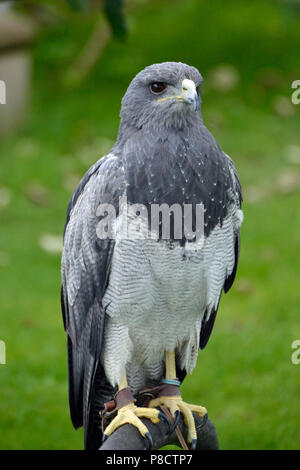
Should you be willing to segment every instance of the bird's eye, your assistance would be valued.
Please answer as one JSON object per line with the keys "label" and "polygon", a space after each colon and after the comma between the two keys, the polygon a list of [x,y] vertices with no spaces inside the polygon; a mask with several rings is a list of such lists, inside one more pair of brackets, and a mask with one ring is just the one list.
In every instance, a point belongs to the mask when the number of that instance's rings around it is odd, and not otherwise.
{"label": "bird's eye", "polygon": [[155,82],[150,85],[151,92],[156,93],[156,94],[161,93],[166,89],[166,84],[162,82]]}

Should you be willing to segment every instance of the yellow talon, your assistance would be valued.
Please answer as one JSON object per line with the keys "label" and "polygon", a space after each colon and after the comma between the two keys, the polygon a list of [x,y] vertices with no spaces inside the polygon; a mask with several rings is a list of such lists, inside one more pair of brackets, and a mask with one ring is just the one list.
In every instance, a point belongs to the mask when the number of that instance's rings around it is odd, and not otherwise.
{"label": "yellow talon", "polygon": [[199,417],[203,417],[207,412],[206,408],[202,407],[202,406],[185,403],[180,395],[173,396],[162,396],[158,398],[151,400],[149,404],[150,407],[155,408],[162,405],[167,407],[174,418],[175,418],[176,411],[180,411],[182,413],[186,427],[187,427],[188,431],[187,441],[190,443],[197,438],[197,433],[194,418],[192,412],[197,412]]}
{"label": "yellow talon", "polygon": [[[192,449],[197,441],[197,433],[194,418],[192,413],[197,412],[199,417],[203,417],[208,411],[202,406],[185,403],[179,393],[178,395],[166,396],[160,396],[151,400],[148,406],[155,408],[161,406],[168,408],[175,421],[177,413],[181,412],[183,416],[185,424],[188,430],[187,441],[192,444]],[[165,383],[170,384],[179,381],[176,377],[176,368],[175,351],[165,351]]]}
{"label": "yellow talon", "polygon": [[125,405],[119,409],[117,415],[107,427],[105,430],[105,435],[110,436],[114,431],[120,427],[125,424],[130,424],[136,427],[144,438],[148,432],[147,428],[139,418],[143,417],[150,419],[153,423],[157,423],[160,421],[159,416],[159,410],[148,408],[137,407],[132,403],[130,403]]}

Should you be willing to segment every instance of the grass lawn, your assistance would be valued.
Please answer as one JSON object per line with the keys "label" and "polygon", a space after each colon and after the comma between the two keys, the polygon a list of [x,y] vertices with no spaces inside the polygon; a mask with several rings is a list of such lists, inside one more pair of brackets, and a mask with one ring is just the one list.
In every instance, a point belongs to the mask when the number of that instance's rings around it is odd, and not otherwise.
{"label": "grass lawn", "polygon": [[[11,197],[0,209],[1,228],[0,233],[0,339],[6,342],[8,364],[0,366],[0,449],[81,449],[83,444],[83,430],[74,431],[69,418],[65,337],[60,310],[60,255],[45,250],[44,235],[62,236],[67,204],[74,185],[94,161],[107,152],[116,136],[119,120],[120,101],[129,82],[140,69],[151,63],[169,60],[186,62],[199,68],[205,79],[203,86],[203,114],[205,122],[222,147],[235,161],[244,190],[244,215],[241,254],[237,280],[229,293],[223,296],[213,334],[206,349],[199,354],[197,368],[182,386],[184,400],[205,405],[217,429],[221,449],[300,449],[299,423],[300,367],[291,363],[291,343],[300,337],[299,307],[300,303],[299,275],[300,257],[300,106],[290,105],[291,82],[299,78],[300,14],[276,2],[267,1],[239,2],[210,2],[186,0],[141,2],[128,11],[130,32],[126,43],[111,42],[93,72],[78,89],[62,85],[65,69],[81,49],[91,24],[91,20],[76,18],[43,29],[33,46],[34,72],[32,112],[21,131],[0,141],[0,184]],[[220,64],[230,64],[238,78],[231,90],[223,91],[214,82]]]}

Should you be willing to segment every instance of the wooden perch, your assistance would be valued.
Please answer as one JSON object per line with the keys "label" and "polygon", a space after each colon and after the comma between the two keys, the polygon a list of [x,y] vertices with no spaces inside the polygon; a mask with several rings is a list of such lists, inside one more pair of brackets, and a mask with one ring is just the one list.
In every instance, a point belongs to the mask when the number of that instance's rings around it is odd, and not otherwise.
{"label": "wooden perch", "polygon": [[[99,450],[146,450],[146,444],[145,440],[134,426],[127,424],[117,429],[102,445]],[[197,431],[197,445],[196,450],[218,450],[219,446],[217,434],[214,426],[206,414],[203,418],[199,418],[197,414],[193,412]],[[175,445],[180,446],[175,430],[170,434],[169,424],[163,420],[156,424],[153,424],[149,419],[142,418],[142,420],[149,430],[153,441],[153,451],[167,445]],[[178,426],[185,440],[187,437],[187,430],[184,423],[182,415],[181,414]]]}

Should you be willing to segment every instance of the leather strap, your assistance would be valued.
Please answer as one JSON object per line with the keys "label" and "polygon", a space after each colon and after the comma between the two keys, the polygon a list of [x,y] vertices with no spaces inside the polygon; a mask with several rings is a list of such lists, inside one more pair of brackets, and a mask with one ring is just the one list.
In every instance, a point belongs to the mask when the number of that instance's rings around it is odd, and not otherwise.
{"label": "leather strap", "polygon": [[160,384],[160,385],[150,388],[152,387],[147,387],[141,390],[138,394],[138,399],[141,399],[143,403],[142,407],[143,406],[147,407],[148,406],[150,401],[153,399],[163,396],[176,396],[181,395],[179,388],[179,386],[171,384]]}
{"label": "leather strap", "polygon": [[[176,396],[181,395],[178,385],[170,384],[164,384],[164,383],[152,388],[148,386],[139,392],[138,397],[143,400],[143,406],[148,407],[151,400],[163,396]],[[188,447],[180,429],[179,426],[176,426],[175,431],[179,442],[183,450],[189,450],[189,447]],[[164,413],[168,418],[171,424],[174,424],[174,419],[168,408],[164,405],[160,405],[160,407]]]}
{"label": "leather strap", "polygon": [[115,405],[115,411],[119,410],[121,408],[126,405],[130,403],[134,403],[136,401],[133,396],[130,387],[127,387],[120,390],[116,393],[114,397]]}
{"label": "leather strap", "polygon": [[[175,431],[180,444],[183,450],[189,450],[189,447],[188,447],[180,429],[179,426],[176,426]],[[172,425],[173,423],[174,425],[174,419],[172,415],[167,407],[163,405],[160,406],[160,407],[164,413],[168,418]]]}
{"label": "leather strap", "polygon": [[103,433],[108,424],[108,422],[116,416],[118,410],[124,406],[130,403],[135,403],[136,401],[133,396],[130,387],[126,387],[118,391],[115,395],[113,399],[109,401],[104,404],[104,411],[100,412],[100,416],[102,420],[102,431]]}
{"label": "leather strap", "polygon": [[[128,404],[136,402],[129,386],[118,391],[115,395],[113,399],[105,403],[103,412],[100,415],[102,419],[102,431],[104,431],[108,423],[108,420],[114,417],[119,409]],[[138,397],[143,400],[143,406],[147,407],[152,399],[164,396],[175,396],[181,395],[180,393],[179,386],[171,384],[162,384],[152,388],[147,387],[139,392]],[[183,450],[189,450],[184,438],[179,427],[176,425],[175,431],[178,439]],[[160,407],[169,420],[172,425],[174,423],[174,419],[168,408],[162,404]]]}

